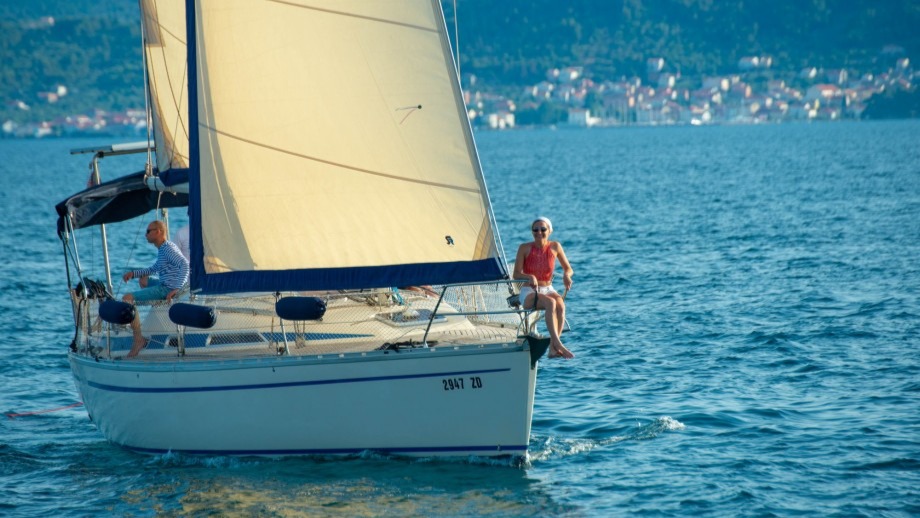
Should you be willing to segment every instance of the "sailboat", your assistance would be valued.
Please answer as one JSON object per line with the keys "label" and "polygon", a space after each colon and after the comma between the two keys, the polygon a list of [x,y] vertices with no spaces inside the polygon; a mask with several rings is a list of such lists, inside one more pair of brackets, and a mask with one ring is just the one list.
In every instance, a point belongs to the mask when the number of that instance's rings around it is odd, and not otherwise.
{"label": "sailboat", "polygon": [[[97,183],[56,205],[76,331],[68,356],[76,385],[89,416],[107,440],[131,450],[154,454],[173,452],[210,455],[346,455],[368,451],[411,456],[527,456],[538,364],[549,343],[534,330],[539,316],[514,304],[517,282],[510,279],[464,102],[439,0],[360,1],[356,0],[187,0],[183,3],[142,0],[145,62],[152,142],[87,148]],[[168,218],[168,210],[188,208],[191,282],[176,300],[132,305],[117,299],[111,277],[131,268],[110,265],[107,232],[117,222]],[[147,155],[145,170],[107,181],[99,178],[100,159],[129,152]],[[133,315],[139,315],[148,344],[137,357],[128,358]],[[104,253],[80,257],[78,242],[100,243]]]}

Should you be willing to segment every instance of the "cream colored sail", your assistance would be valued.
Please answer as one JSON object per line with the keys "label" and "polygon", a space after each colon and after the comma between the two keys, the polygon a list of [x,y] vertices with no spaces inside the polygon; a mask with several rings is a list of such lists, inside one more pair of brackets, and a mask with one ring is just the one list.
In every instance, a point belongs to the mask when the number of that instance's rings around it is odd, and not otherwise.
{"label": "cream colored sail", "polygon": [[[411,274],[397,279],[470,280],[469,263],[486,261],[488,273],[472,273],[472,278],[498,277],[503,271],[491,223],[490,209],[437,0],[199,0],[196,15],[200,184],[192,203],[200,221],[199,243],[206,275],[247,272],[289,272],[273,279],[303,278],[293,284],[299,287],[345,285],[368,284],[367,269],[392,267]],[[267,286],[243,283],[248,288]]]}
{"label": "cream colored sail", "polygon": [[150,91],[158,171],[188,168],[188,151],[189,147],[187,85],[188,81],[185,4],[184,0],[142,0],[140,4],[143,16],[147,74]]}

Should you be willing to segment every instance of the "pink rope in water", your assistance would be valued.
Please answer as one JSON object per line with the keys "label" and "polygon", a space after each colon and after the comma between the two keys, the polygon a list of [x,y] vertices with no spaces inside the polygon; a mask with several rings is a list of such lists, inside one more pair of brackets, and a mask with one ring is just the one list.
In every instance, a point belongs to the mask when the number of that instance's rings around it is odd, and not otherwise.
{"label": "pink rope in water", "polygon": [[23,413],[7,413],[6,416],[10,419],[14,419],[18,417],[22,417],[27,416],[48,413],[72,408],[84,405],[81,401],[73,404],[57,408]]}

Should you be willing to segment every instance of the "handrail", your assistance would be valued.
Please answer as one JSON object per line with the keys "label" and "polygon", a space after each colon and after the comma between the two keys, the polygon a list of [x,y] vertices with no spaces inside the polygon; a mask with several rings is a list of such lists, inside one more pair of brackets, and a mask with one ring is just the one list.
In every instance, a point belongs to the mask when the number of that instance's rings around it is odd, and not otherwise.
{"label": "handrail", "polygon": [[[425,332],[422,338],[422,343],[427,345],[427,338],[434,320],[438,315],[438,310],[449,288],[458,288],[474,286],[479,286],[500,285],[505,284],[509,285],[526,283],[528,281],[521,279],[504,279],[495,281],[473,282],[450,284],[442,286],[440,296],[436,304],[429,317]],[[460,316],[479,315],[515,314],[522,315],[532,313],[536,309],[527,309],[523,308],[497,311],[484,311],[462,312],[458,311],[449,313],[451,316],[460,315]],[[522,327],[525,323],[525,317],[522,316]]]}
{"label": "handrail", "polygon": [[487,281],[475,281],[462,283],[458,283],[448,284],[443,286],[444,288],[453,287],[478,286],[494,285],[509,284],[513,284],[517,283],[520,284],[528,282],[526,279],[499,279],[501,280]]}

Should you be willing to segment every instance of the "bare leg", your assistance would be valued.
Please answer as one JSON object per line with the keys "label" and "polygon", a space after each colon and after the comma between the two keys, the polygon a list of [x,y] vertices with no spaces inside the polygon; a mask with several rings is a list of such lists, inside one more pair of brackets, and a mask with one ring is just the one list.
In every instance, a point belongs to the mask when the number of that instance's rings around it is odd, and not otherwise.
{"label": "bare leg", "polygon": [[551,341],[551,352],[550,357],[562,357],[567,359],[574,358],[574,354],[563,345],[560,338],[560,331],[562,327],[562,322],[559,318],[556,299],[550,296],[540,295],[538,298],[538,307],[544,310],[547,329],[550,335]]}
{"label": "bare leg", "polygon": [[[133,335],[133,342],[132,347],[127,356],[129,358],[137,356],[147,343],[146,339],[142,335],[140,319],[139,315],[137,312],[134,319],[131,324]],[[133,296],[130,293],[123,296],[123,301],[134,304]]]}
{"label": "bare leg", "polygon": [[548,296],[552,297],[556,302],[556,315],[557,333],[560,337],[563,332],[565,324],[565,304],[563,299],[561,295],[555,293]]}

